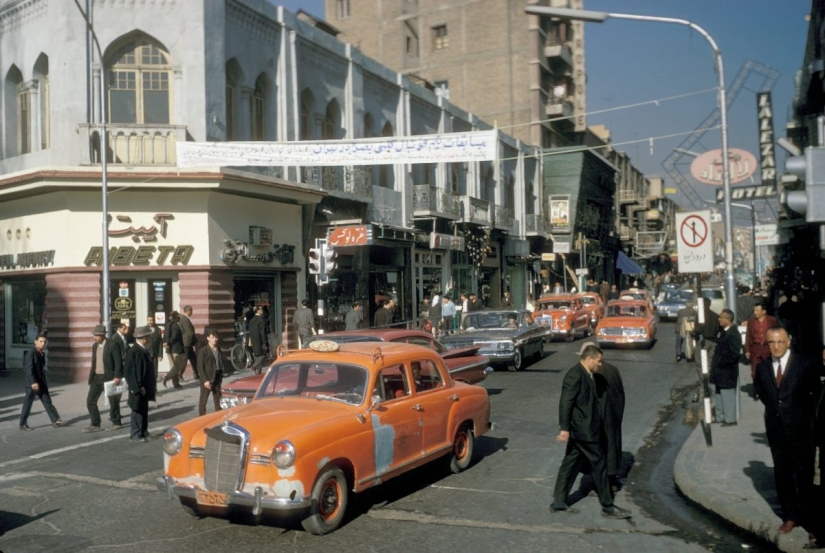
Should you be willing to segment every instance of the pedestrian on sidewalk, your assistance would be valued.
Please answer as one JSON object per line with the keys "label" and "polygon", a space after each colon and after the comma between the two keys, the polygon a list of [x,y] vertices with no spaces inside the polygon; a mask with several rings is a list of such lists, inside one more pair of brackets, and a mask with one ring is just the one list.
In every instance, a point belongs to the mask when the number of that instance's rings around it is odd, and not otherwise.
{"label": "pedestrian on sidewalk", "polygon": [[155,320],[154,316],[147,316],[147,325],[151,331],[148,341],[147,350],[152,357],[153,363],[155,381],[157,381],[159,367],[159,363],[163,358],[163,338],[160,330],[155,324]]}
{"label": "pedestrian on sidewalk", "polygon": [[[96,325],[93,330],[94,342],[92,346],[92,355],[91,366],[88,380],[89,390],[87,395],[86,404],[90,417],[90,425],[82,430],[85,432],[96,432],[102,430],[100,412],[98,406],[98,400],[104,392],[104,383],[114,379],[114,364],[111,357],[112,349],[106,337],[106,329],[104,325]],[[119,401],[121,395],[117,395],[117,400],[109,398],[110,411],[109,417],[111,421],[120,420]],[[122,367],[122,358],[121,363],[117,366]]]}
{"label": "pedestrian on sidewalk", "polygon": [[152,358],[147,350],[148,340],[152,330],[146,325],[135,329],[134,336],[137,342],[127,353],[124,363],[124,375],[129,387],[129,394],[128,403],[132,411],[130,421],[130,441],[144,443],[148,441],[148,410],[149,402],[155,400],[155,389],[156,381],[153,376],[154,375]]}
{"label": "pedestrian on sidewalk", "polygon": [[45,334],[42,332],[37,334],[33,348],[25,354],[24,362],[25,384],[25,397],[22,408],[19,426],[20,430],[27,431],[34,430],[26,424],[35,398],[36,397],[40,400],[51,422],[53,427],[59,427],[65,424],[61,419],[51,400],[46,379],[45,368],[45,350],[47,338]]}
{"label": "pedestrian on sidewalk", "polygon": [[678,362],[687,357],[683,348],[686,339],[688,340],[692,339],[692,335],[698,315],[694,307],[694,301],[691,299],[686,302],[686,307],[678,310],[675,328],[675,361]]}
{"label": "pedestrian on sidewalk", "polygon": [[[114,385],[119,385],[123,376],[123,367],[125,355],[129,348],[126,337],[128,330],[128,323],[120,322],[117,326],[116,330],[106,342],[104,349],[104,372],[105,382],[111,379]],[[118,430],[123,428],[120,408],[121,394],[116,394],[108,397],[110,405],[110,420],[112,423],[111,430]]]}
{"label": "pedestrian on sidewalk", "polygon": [[774,464],[774,474],[783,523],[778,530],[778,534],[788,534],[799,524],[811,531],[815,522],[810,517],[813,507],[811,493],[814,474],[814,455],[813,426],[815,411],[815,403],[820,391],[819,371],[813,362],[791,351],[791,338],[784,328],[774,327],[767,331],[766,338],[771,355],[756,366],[754,383],[755,391],[765,407],[764,417],[767,437]]}
{"label": "pedestrian on sidewalk", "polygon": [[[266,323],[263,317],[263,307],[259,305],[255,307],[255,314],[249,324],[249,332],[251,343],[253,358],[251,369],[254,374],[260,374],[265,359],[266,353],[269,348],[266,332]],[[197,364],[200,365],[202,357],[199,354]],[[200,376],[200,366],[197,371]],[[201,376],[201,382],[204,382],[202,375]]]}
{"label": "pedestrian on sidewalk", "polygon": [[722,329],[722,333],[716,345],[711,364],[710,382],[715,385],[714,408],[716,422],[721,422],[723,427],[733,426],[737,424],[736,413],[736,399],[739,364],[742,348],[741,336],[738,329],[734,324],[734,313],[728,309],[723,309],[719,319],[719,324]]}
{"label": "pedestrian on sidewalk", "polygon": [[297,309],[293,317],[293,323],[297,330],[299,337],[299,348],[305,348],[311,336],[316,334],[314,316],[312,310],[308,307],[309,303],[307,299],[301,300],[301,307]]}
{"label": "pedestrian on sidewalk", "polygon": [[[196,351],[197,340],[194,326],[190,319],[193,313],[193,309],[191,305],[185,305],[179,323],[182,334],[182,340],[186,359],[191,365],[195,380],[198,380]],[[184,362],[180,371],[181,380],[186,368],[186,363]]]}
{"label": "pedestrian on sidewalk", "polygon": [[174,388],[183,388],[179,381],[183,379],[180,375],[185,367],[187,360],[183,343],[182,332],[179,323],[180,317],[178,311],[173,311],[170,313],[168,326],[166,334],[166,348],[172,363],[172,368],[163,378],[162,383],[165,389],[170,380],[172,381]]}
{"label": "pedestrian on sidewalk", "polygon": [[767,333],[769,329],[779,326],[776,318],[767,314],[766,303],[764,299],[757,299],[753,307],[753,315],[748,319],[744,347],[745,356],[749,361],[751,365],[751,373],[752,379],[754,379],[757,365],[771,356],[771,351],[767,342]]}
{"label": "pedestrian on sidewalk", "polygon": [[594,376],[602,362],[602,351],[596,346],[591,344],[584,346],[580,352],[580,361],[566,373],[559,402],[559,422],[560,432],[556,440],[566,444],[566,451],[559,470],[554,489],[554,499],[550,507],[551,512],[572,511],[567,503],[570,490],[579,472],[583,472],[588,469],[593,479],[602,507],[603,515],[610,518],[630,518],[630,512],[614,505],[607,475],[606,457],[603,445],[606,441],[603,415]]}
{"label": "pedestrian on sidewalk", "polygon": [[[360,328],[363,318],[363,313],[360,302],[354,302],[351,309],[345,316],[345,331],[353,331]],[[419,311],[419,321],[426,318],[429,311],[425,312]],[[421,305],[427,305],[427,311],[428,309],[428,298],[425,298]]]}
{"label": "pedestrian on sidewalk", "polygon": [[219,336],[217,330],[213,328],[206,328],[205,333],[208,345],[198,350],[198,371],[201,383],[198,408],[199,416],[206,415],[206,403],[211,392],[215,411],[221,410],[220,401],[222,395],[221,391],[222,377],[228,364],[219,345]]}
{"label": "pedestrian on sidewalk", "polygon": [[454,303],[451,299],[450,295],[445,295],[442,300],[441,314],[444,332],[446,334],[452,334],[456,312],[456,307]]}

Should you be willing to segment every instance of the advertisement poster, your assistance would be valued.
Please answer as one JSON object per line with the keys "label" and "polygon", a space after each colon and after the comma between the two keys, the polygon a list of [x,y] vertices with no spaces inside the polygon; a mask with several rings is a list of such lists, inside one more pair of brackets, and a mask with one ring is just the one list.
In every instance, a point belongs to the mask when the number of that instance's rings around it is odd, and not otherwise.
{"label": "advertisement poster", "polygon": [[550,209],[550,222],[551,232],[555,234],[567,234],[571,233],[570,209],[570,195],[552,195],[549,197]]}

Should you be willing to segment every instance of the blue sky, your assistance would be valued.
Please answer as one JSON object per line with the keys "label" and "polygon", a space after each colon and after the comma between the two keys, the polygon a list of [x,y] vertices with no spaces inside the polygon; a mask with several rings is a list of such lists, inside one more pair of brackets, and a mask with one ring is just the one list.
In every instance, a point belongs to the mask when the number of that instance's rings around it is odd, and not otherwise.
{"label": "blue sky", "polygon": [[[587,108],[590,112],[714,88],[718,82],[711,48],[702,36],[683,26],[611,19],[601,24],[585,23],[585,45],[587,80]],[[808,24],[805,19],[811,5],[811,0],[585,0],[585,9],[688,19],[704,29],[715,39],[722,52],[727,88],[748,58],[780,72],[779,78],[772,89],[776,138],[784,135],[794,90],[794,76],[802,63]],[[717,105],[716,93],[708,92],[678,100],[662,102],[657,106],[624,109],[588,116],[588,124],[606,124],[611,130],[614,144],[642,139],[646,142],[616,146],[630,155],[635,166],[648,176],[666,176],[661,164],[685,137],[654,140],[652,154],[648,138],[693,131]],[[728,114],[730,147],[742,148],[759,156],[755,95],[762,83],[761,77],[751,76],[740,91]],[[299,8],[320,17],[324,15],[324,0],[275,0],[294,12]],[[709,150],[721,147],[720,130],[711,130],[693,151]],[[701,197],[712,201],[716,188],[694,182],[694,188]],[[683,158],[682,174],[689,175],[689,158]],[[780,173],[784,166],[782,151],[777,148]],[[686,200],[677,196],[676,201],[688,208]]]}

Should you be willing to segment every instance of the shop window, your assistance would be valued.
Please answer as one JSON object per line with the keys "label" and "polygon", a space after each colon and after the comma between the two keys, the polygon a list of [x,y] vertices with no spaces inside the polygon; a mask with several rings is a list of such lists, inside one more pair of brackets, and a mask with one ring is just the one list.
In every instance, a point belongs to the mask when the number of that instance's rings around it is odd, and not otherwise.
{"label": "shop window", "polygon": [[37,333],[43,330],[43,317],[46,295],[46,288],[45,281],[36,280],[28,282],[17,282],[7,283],[11,293],[12,344],[29,344],[33,343]]}

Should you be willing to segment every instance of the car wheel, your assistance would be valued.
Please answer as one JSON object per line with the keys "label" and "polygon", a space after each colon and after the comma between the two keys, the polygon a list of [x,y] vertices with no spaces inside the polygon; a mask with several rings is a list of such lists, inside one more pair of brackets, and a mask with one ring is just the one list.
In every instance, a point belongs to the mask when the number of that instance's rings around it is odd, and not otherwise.
{"label": "car wheel", "polygon": [[200,514],[197,508],[197,505],[195,501],[189,498],[180,498],[180,504],[182,508],[185,512],[191,516],[195,517],[200,518]]}
{"label": "car wheel", "polygon": [[508,367],[511,372],[515,372],[523,370],[524,366],[523,351],[521,348],[516,348],[513,359],[510,363]]}
{"label": "car wheel", "polygon": [[317,480],[313,488],[311,499],[310,515],[301,521],[303,528],[314,535],[322,535],[327,534],[337,529],[343,520],[347,505],[348,497],[348,484],[342,471],[336,467],[330,467],[325,469]]}
{"label": "car wheel", "polygon": [[474,435],[470,423],[465,423],[457,432],[454,439],[451,451],[449,455],[449,464],[451,472],[456,474],[467,469],[471,464],[474,452]]}

